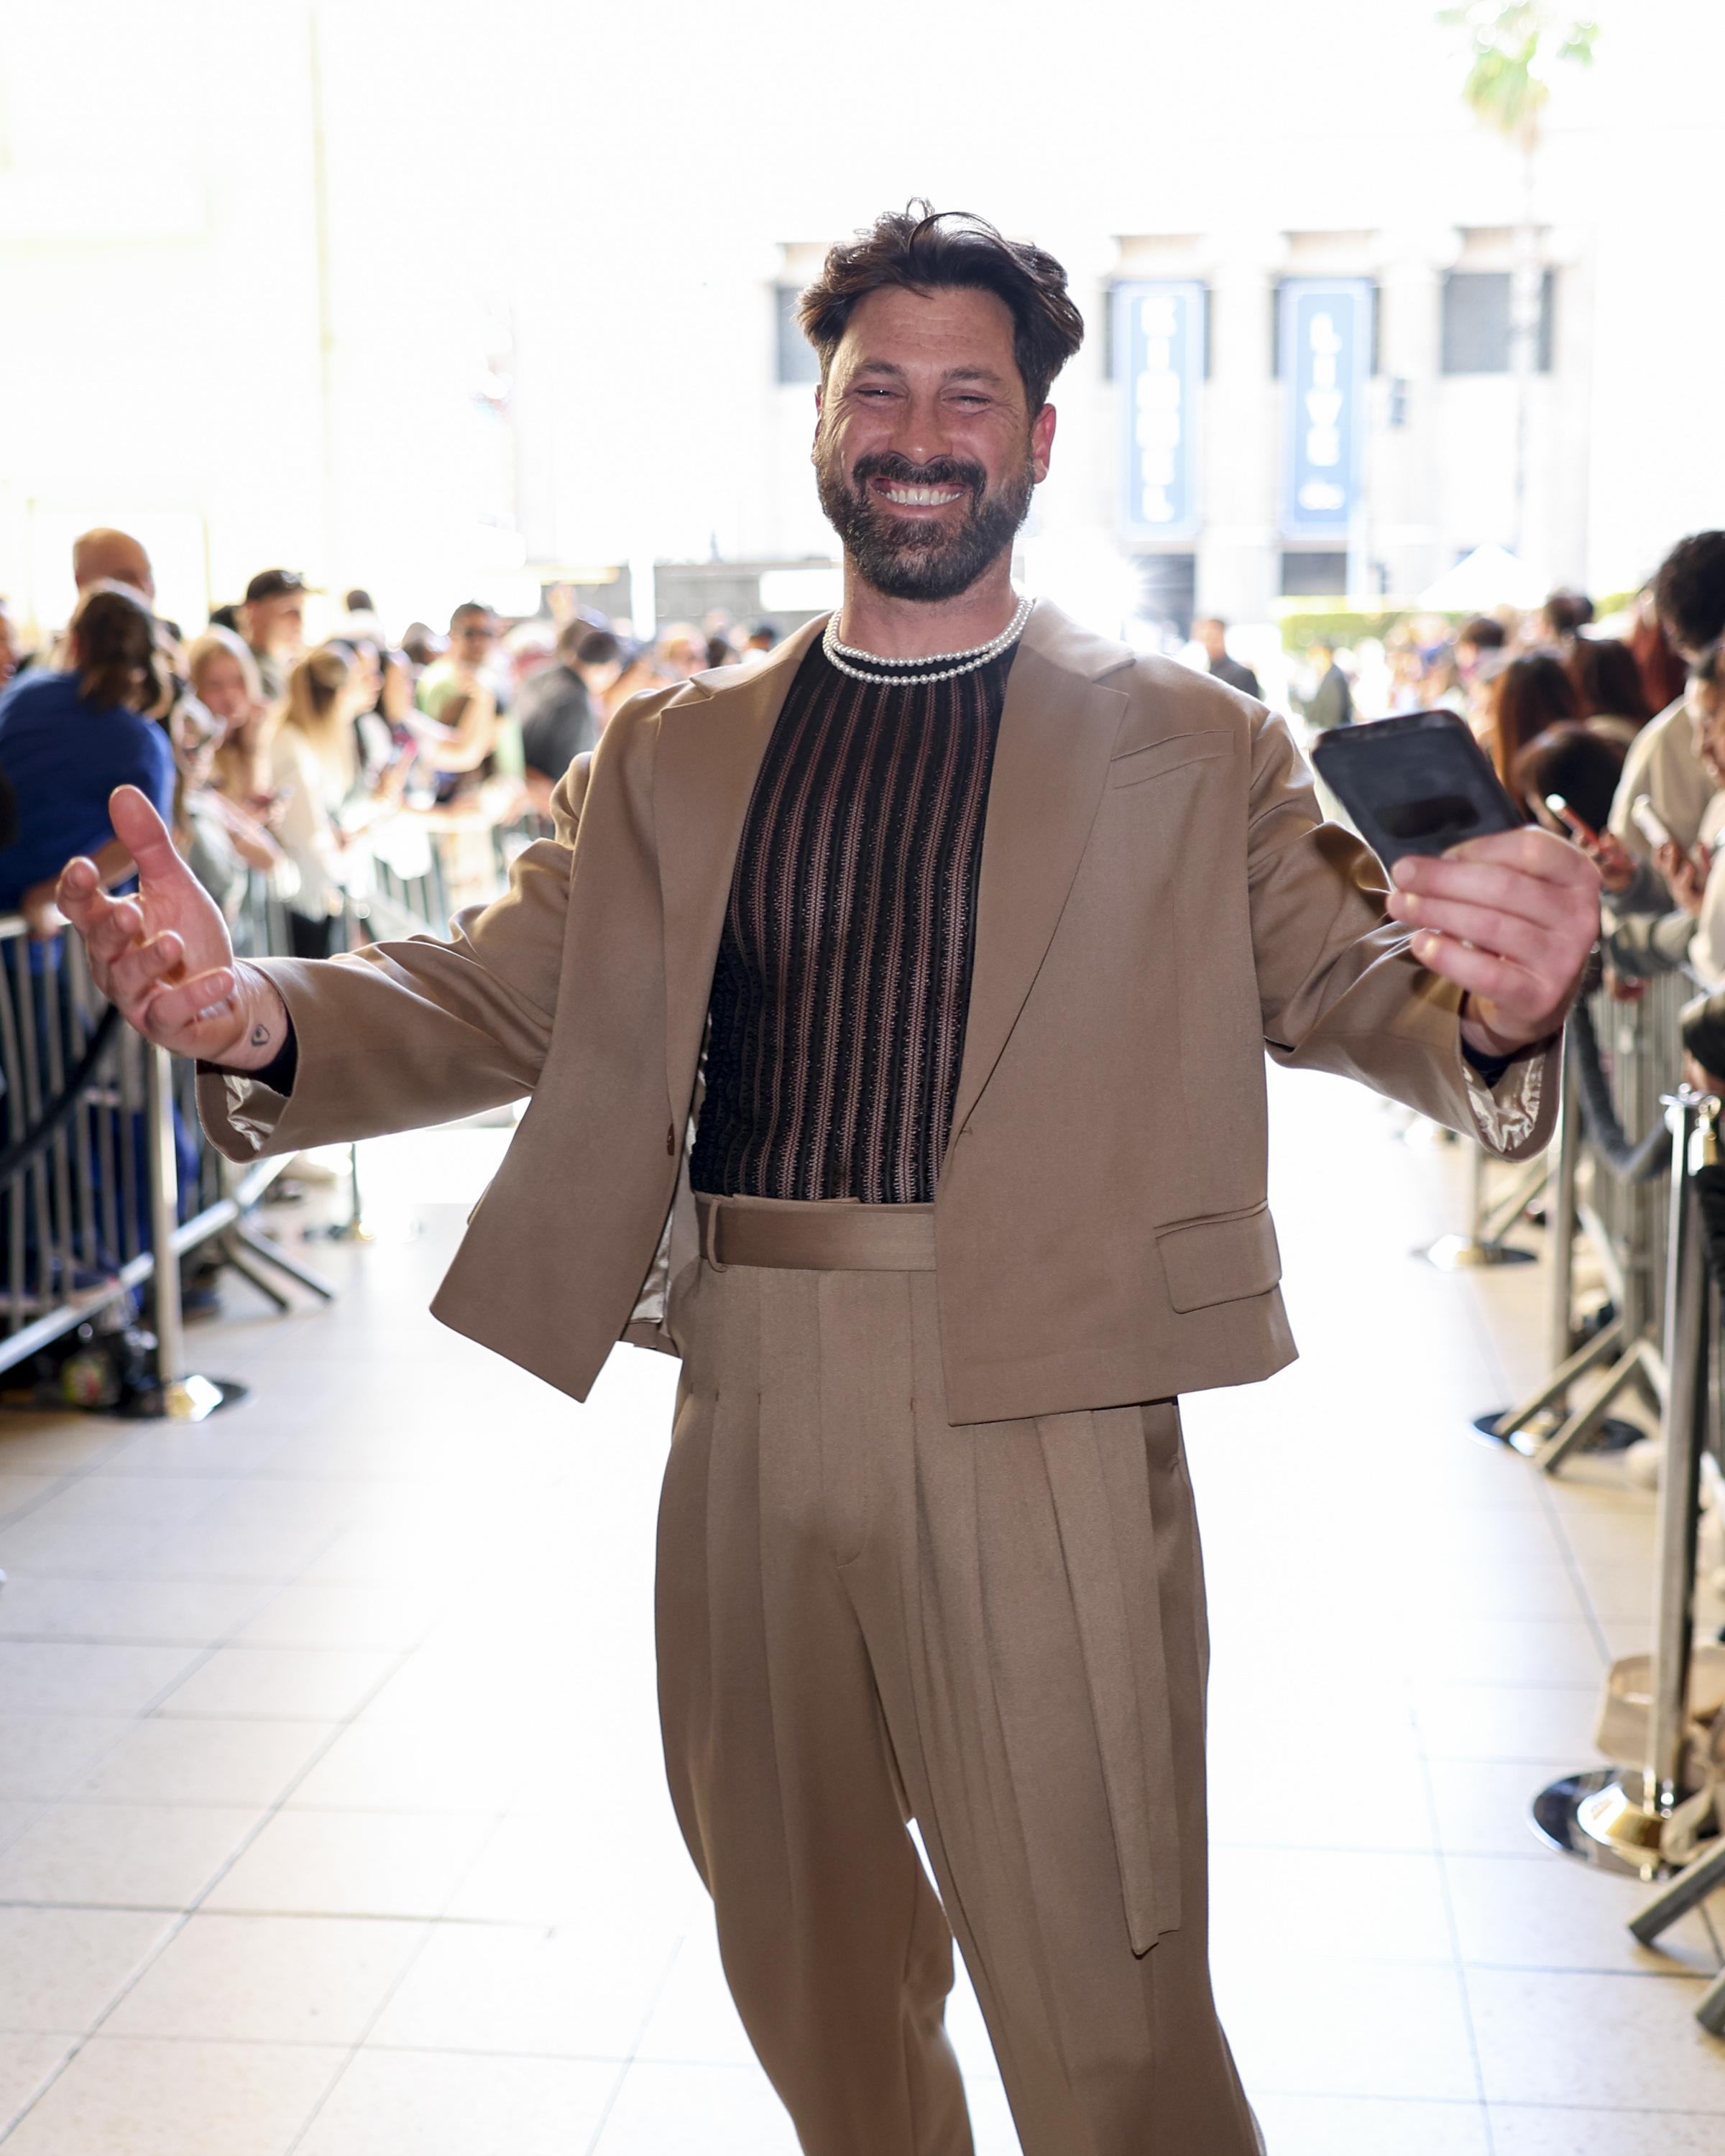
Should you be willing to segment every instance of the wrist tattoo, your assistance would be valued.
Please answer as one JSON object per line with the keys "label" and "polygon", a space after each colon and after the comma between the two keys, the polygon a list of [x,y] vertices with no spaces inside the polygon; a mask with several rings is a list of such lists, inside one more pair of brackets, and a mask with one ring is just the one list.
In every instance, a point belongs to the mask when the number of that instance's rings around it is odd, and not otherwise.
{"label": "wrist tattoo", "polygon": [[269,1044],[270,1034],[268,1027],[260,1022],[254,1026],[250,1035],[250,1045],[255,1048],[260,1048]]}

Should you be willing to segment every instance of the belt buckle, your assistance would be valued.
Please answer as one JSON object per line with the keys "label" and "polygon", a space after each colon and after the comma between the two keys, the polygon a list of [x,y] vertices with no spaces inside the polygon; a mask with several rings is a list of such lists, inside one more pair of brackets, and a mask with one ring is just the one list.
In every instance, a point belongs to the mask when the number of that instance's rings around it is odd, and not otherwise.
{"label": "belt buckle", "polygon": [[700,1248],[701,1259],[715,1271],[721,1272],[729,1269],[721,1258],[718,1250],[719,1240],[720,1202],[716,1199],[706,1199],[699,1203]]}

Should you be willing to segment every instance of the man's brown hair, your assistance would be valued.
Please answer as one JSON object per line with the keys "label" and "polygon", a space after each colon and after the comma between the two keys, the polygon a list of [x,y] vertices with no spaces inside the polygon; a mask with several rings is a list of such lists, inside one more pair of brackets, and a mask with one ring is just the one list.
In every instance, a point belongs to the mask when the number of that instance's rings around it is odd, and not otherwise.
{"label": "man's brown hair", "polygon": [[823,379],[857,303],[870,291],[895,285],[921,293],[955,287],[988,290],[1001,300],[1014,318],[1015,358],[1033,418],[1046,403],[1053,379],[1083,341],[1084,321],[1068,293],[1065,270],[1054,257],[1027,243],[1007,240],[991,223],[967,212],[935,213],[925,200],[913,200],[903,212],[888,212],[828,253],[819,277],[802,293],[798,307],[799,324],[821,359]]}

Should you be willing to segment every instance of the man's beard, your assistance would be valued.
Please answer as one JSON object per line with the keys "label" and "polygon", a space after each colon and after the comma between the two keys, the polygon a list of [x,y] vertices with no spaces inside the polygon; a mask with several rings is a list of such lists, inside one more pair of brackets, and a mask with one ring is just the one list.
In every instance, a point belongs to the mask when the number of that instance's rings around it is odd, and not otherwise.
{"label": "man's beard", "polygon": [[[865,583],[888,598],[927,602],[948,600],[968,590],[1006,549],[1028,513],[1035,477],[1028,449],[1023,466],[990,495],[984,468],[972,461],[940,456],[920,466],[895,452],[870,453],[861,457],[847,479],[825,447],[815,459],[820,505]],[[963,486],[970,495],[968,511],[956,526],[893,516],[868,487],[875,478],[907,485]]]}

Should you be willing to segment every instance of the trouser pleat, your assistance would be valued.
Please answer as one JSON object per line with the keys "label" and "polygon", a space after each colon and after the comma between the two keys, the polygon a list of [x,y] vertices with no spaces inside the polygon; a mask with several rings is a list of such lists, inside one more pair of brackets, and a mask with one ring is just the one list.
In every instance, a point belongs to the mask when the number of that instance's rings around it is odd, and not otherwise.
{"label": "trouser pleat", "polygon": [[[680,1280],[672,1306],[686,1370],[660,1522],[660,1682],[668,1764],[680,1820],[715,1898],[724,1964],[746,2026],[811,2156],[968,2156],[962,2092],[941,2021],[956,1931],[983,2006],[1026,2156],[1253,2156],[1257,2141],[1209,1992],[1204,1877],[1203,1575],[1173,1404],[976,1426],[946,1423],[932,1276],[786,1273],[701,1265]],[[916,1818],[940,1889],[937,1901],[906,1830],[906,1810]]]}

